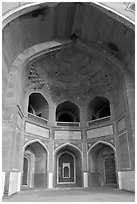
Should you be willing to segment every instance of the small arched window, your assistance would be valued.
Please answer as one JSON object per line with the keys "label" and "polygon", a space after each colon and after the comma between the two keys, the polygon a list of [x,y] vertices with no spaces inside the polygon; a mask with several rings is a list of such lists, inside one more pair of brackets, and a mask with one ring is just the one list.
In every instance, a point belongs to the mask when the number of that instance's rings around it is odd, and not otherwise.
{"label": "small arched window", "polygon": [[106,117],[111,115],[110,108],[109,100],[107,98],[103,97],[100,97],[98,96],[94,98],[89,104],[87,110],[87,121],[89,121],[97,119]]}
{"label": "small arched window", "polygon": [[37,117],[41,117],[47,119],[48,119],[49,115],[49,107],[48,103],[44,97],[43,97],[41,93],[32,93],[29,97],[28,112],[32,114],[39,116]]}
{"label": "small arched window", "polygon": [[63,122],[79,122],[80,120],[79,110],[78,106],[73,103],[69,101],[65,101],[67,102],[64,102],[58,105],[56,111],[56,121]]}

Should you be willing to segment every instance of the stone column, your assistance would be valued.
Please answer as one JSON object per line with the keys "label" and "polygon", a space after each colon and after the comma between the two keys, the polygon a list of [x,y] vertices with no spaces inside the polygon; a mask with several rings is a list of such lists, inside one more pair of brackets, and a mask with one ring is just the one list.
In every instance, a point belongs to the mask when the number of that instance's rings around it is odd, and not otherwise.
{"label": "stone column", "polygon": [[80,109],[80,127],[86,127],[87,125],[87,121],[86,123],[87,119],[87,107],[85,106],[81,106]]}
{"label": "stone column", "polygon": [[87,136],[86,130],[82,130],[82,134],[83,146],[83,162],[82,166],[83,176],[83,187],[86,187],[84,188],[88,187],[88,178],[87,163],[87,141],[86,143],[87,139],[86,140]]}
{"label": "stone column", "polygon": [[48,188],[51,189],[53,188],[53,172],[49,172],[48,175]]}
{"label": "stone column", "polygon": [[83,180],[84,180],[83,184],[86,189],[88,186],[88,172],[83,172]]}
{"label": "stone column", "polygon": [[56,116],[56,107],[54,103],[51,103],[49,107],[49,116],[48,125],[51,126],[55,126]]}
{"label": "stone column", "polygon": [[49,149],[48,147],[49,151],[49,156],[48,160],[49,158],[48,163],[48,187],[49,189],[53,188],[53,183],[54,169],[54,162],[53,164],[54,160],[53,156],[55,155],[53,155],[54,149],[54,142],[53,144],[54,132],[52,128],[51,128],[50,132],[50,136]]}

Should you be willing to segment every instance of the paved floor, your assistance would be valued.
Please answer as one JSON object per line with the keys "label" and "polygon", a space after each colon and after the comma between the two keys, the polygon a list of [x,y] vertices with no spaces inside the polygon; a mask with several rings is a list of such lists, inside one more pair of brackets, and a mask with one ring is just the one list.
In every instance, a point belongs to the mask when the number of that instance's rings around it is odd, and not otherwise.
{"label": "paved floor", "polygon": [[118,190],[120,189],[115,189],[111,187],[93,187],[95,188],[87,189],[64,189],[48,190],[44,190],[26,191],[22,191],[9,197],[10,198],[5,198],[4,197],[3,202],[135,202],[135,194],[130,192],[124,191]]}

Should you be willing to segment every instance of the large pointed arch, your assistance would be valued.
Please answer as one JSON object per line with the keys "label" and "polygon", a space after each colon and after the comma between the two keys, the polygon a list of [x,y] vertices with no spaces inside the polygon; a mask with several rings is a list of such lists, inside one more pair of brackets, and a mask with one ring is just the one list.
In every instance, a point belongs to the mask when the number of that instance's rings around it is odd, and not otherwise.
{"label": "large pointed arch", "polygon": [[[73,163],[74,163],[73,169],[74,168],[74,172],[75,172],[75,169],[76,167],[75,167],[76,161],[75,160],[76,160],[74,154],[68,151],[64,151],[59,154],[57,157],[57,167],[58,167],[59,161],[61,156],[67,153],[68,155],[71,155],[73,159]],[[75,183],[76,180],[76,175],[74,174],[74,181],[70,183]],[[57,183],[59,183],[59,180],[57,176]],[[57,174],[58,174],[58,172],[59,171],[58,168],[57,168]],[[69,167],[70,167],[70,166]],[[69,168],[70,169],[70,168]]]}
{"label": "large pointed arch", "polygon": [[63,144],[56,148],[53,153],[54,155],[61,149],[66,146],[71,146],[71,147],[76,149],[77,150],[78,150],[82,157],[82,151],[75,145],[70,143],[66,143],[64,144]]}
{"label": "large pointed arch", "polygon": [[35,140],[31,140],[26,143],[25,144],[23,147],[23,152],[27,146],[36,142],[40,144],[42,147],[43,145],[43,147],[47,152],[48,153],[49,153],[48,149],[45,144],[38,139],[33,139]]}
{"label": "large pointed arch", "polygon": [[[112,181],[112,184],[116,185],[116,168],[117,170],[115,161],[116,155],[116,150],[114,146],[110,143],[106,141],[102,140],[99,140],[92,145],[87,152],[87,167],[89,174],[89,187],[96,186],[103,186],[107,184],[107,179],[105,179],[109,177],[106,177],[108,174],[111,179],[108,181]],[[107,170],[108,170],[108,171],[107,175],[106,172],[105,163],[106,159],[110,159],[112,161],[113,159],[113,164],[110,162],[108,166],[109,166]],[[113,171],[110,170],[111,168]],[[112,168],[113,167],[115,168]]]}
{"label": "large pointed arch", "polygon": [[[83,158],[82,153],[80,149],[74,145],[69,143],[67,143],[60,145],[54,152],[54,162],[55,170],[54,174],[55,182],[55,187],[58,187],[66,185],[66,186],[70,187],[74,187],[78,186],[81,187],[82,185],[83,177],[82,170]],[[71,177],[68,179],[62,178],[62,167],[66,162],[71,164],[70,165]],[[67,159],[65,155],[66,152],[71,155],[73,155],[74,165],[73,167],[72,160],[70,159],[69,161],[67,156]],[[59,161],[58,159],[60,155],[64,155],[62,158],[62,163],[57,162]],[[62,182],[57,182],[60,181]]]}
{"label": "large pointed arch", "polygon": [[[28,141],[23,147],[23,161],[25,161],[24,159],[27,154],[29,161],[28,166],[24,165],[27,164],[23,162],[22,171],[22,188],[26,188],[24,187],[31,188],[47,188],[48,182],[47,171],[48,173],[49,160],[47,147],[38,139],[33,139],[35,140]],[[24,179],[26,179],[26,177],[28,181],[27,186],[24,186]],[[26,168],[30,169],[29,170],[26,176]]]}
{"label": "large pointed arch", "polygon": [[110,146],[114,151],[115,153],[116,149],[114,146],[113,144],[112,146],[112,144],[108,142],[103,140],[98,140],[100,141],[95,142],[89,149],[87,153],[88,155],[91,150],[92,149],[97,145],[101,143],[102,144],[104,144]]}

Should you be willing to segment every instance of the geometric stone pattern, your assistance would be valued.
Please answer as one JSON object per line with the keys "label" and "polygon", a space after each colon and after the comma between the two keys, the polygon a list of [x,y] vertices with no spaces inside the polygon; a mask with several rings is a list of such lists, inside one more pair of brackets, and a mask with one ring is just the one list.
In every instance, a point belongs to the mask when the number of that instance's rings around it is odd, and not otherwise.
{"label": "geometric stone pattern", "polygon": [[32,87],[36,89],[41,89],[45,83],[44,82],[39,76],[37,72],[36,73],[36,69],[34,65],[35,64],[32,64],[29,69],[28,80],[28,85],[31,89]]}

